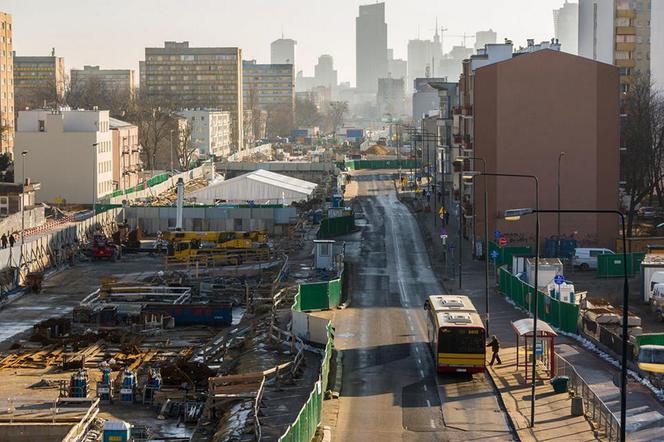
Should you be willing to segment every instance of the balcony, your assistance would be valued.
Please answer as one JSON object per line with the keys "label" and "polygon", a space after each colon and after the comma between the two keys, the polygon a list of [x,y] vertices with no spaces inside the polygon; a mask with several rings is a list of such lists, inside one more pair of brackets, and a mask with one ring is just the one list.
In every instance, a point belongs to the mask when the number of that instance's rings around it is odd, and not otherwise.
{"label": "balcony", "polygon": [[454,140],[453,140],[455,144],[461,144],[462,142],[462,135],[460,134],[455,134],[454,136]]}
{"label": "balcony", "polygon": [[473,106],[471,105],[467,105],[462,108],[462,115],[467,116],[472,116],[473,112]]}
{"label": "balcony", "polygon": [[637,62],[633,59],[620,59],[615,61],[615,65],[619,67],[635,67]]}
{"label": "balcony", "polygon": [[462,112],[460,107],[456,106],[452,108],[453,114],[454,115],[460,115],[461,113]]}
{"label": "balcony", "polygon": [[616,14],[617,17],[624,18],[635,18],[636,16],[636,11],[632,9],[617,9]]}
{"label": "balcony", "polygon": [[620,43],[616,43],[616,51],[627,52],[633,52],[636,48],[636,43],[630,42],[624,42]]}
{"label": "balcony", "polygon": [[635,26],[617,26],[616,29],[616,35],[636,35],[636,30]]}

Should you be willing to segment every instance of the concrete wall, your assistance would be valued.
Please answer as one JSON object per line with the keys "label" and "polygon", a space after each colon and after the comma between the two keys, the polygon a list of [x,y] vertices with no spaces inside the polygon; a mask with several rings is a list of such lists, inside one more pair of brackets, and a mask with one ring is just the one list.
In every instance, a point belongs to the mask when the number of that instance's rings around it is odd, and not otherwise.
{"label": "concrete wall", "polygon": [[613,63],[614,51],[614,0],[579,0],[578,54],[584,57],[597,60],[606,63]]}
{"label": "concrete wall", "polygon": [[[272,235],[281,235],[286,233],[289,225],[296,220],[297,214],[296,209],[291,207],[277,208],[233,208],[211,207],[203,208],[185,207],[183,215],[183,226],[184,230],[202,231],[206,230],[221,231],[236,231],[265,230]],[[132,229],[139,225],[144,232],[154,234],[158,231],[165,231],[175,227],[176,207],[128,207],[126,211],[126,217]]]}
{"label": "concrete wall", "polygon": [[[559,152],[564,151],[561,173],[561,207],[569,209],[616,209],[619,151],[618,68],[557,51],[543,50],[476,70],[474,86],[475,119],[475,156],[486,159],[488,172],[534,174],[540,178],[540,208],[556,209],[557,205],[557,165]],[[505,222],[501,218],[505,209],[535,206],[534,183],[526,179],[506,178],[488,178],[489,198],[489,231],[491,236],[496,228],[517,244],[534,240],[534,215],[517,222]],[[561,234],[574,237],[587,243],[608,246],[614,245],[618,221],[605,215],[562,215],[561,220]],[[482,178],[476,180],[477,238],[483,238]],[[557,233],[556,215],[541,215],[541,237],[548,237]]]}
{"label": "concrete wall", "polygon": [[[21,213],[18,212],[0,219],[0,236],[4,233],[6,234],[19,231],[21,230],[22,220]],[[45,211],[44,207],[36,207],[32,209],[28,209],[24,211],[24,220],[26,229],[39,226],[45,222]]]}

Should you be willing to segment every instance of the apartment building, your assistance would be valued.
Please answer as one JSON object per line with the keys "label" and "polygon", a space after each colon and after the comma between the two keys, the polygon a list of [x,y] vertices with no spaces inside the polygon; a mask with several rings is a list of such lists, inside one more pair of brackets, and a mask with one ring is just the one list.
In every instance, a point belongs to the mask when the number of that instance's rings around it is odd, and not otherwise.
{"label": "apartment building", "polygon": [[140,173],[143,169],[140,156],[141,150],[138,137],[138,126],[132,124],[124,121],[113,118],[109,118],[109,125],[112,136],[112,152],[113,160],[112,164],[113,182],[116,190],[125,190],[134,187],[139,183],[140,177]]}
{"label": "apartment building", "polygon": [[243,107],[242,66],[241,49],[236,47],[192,47],[186,42],[165,42],[164,48],[145,48],[145,94],[149,97],[169,104],[181,109],[212,108],[230,112],[231,117],[231,143],[233,151],[243,149]]}
{"label": "apartment building", "polygon": [[616,65],[620,70],[620,92],[627,92],[637,72],[647,75],[651,73],[651,61],[664,59],[664,53],[651,50],[659,46],[651,47],[651,26],[662,28],[663,24],[652,21],[651,12],[653,7],[660,8],[655,1],[652,5],[650,0],[579,0],[579,10],[578,49],[581,56],[602,62]]}
{"label": "apartment building", "polygon": [[244,108],[253,112],[264,110],[269,114],[274,112],[287,113],[288,121],[292,124],[295,108],[295,76],[292,64],[257,64],[254,60],[243,62],[243,100]]}
{"label": "apartment building", "polygon": [[64,57],[56,57],[53,49],[51,56],[18,56],[14,53],[13,61],[14,65],[14,81],[15,107],[20,110],[31,108],[56,107],[62,103],[65,89],[65,74]]}
{"label": "apartment building", "polygon": [[12,25],[12,17],[9,13],[0,12],[0,127],[2,128],[0,134],[0,153],[8,153],[12,154],[14,145],[14,134],[15,130],[14,119],[14,97],[13,74]]}
{"label": "apartment building", "polygon": [[[484,158],[488,172],[533,174],[539,178],[539,206],[546,208],[557,208],[557,165],[561,151],[566,152],[561,162],[560,187],[561,208],[570,209],[597,208],[607,209],[616,208],[619,164],[619,97],[615,92],[619,84],[618,67],[561,52],[553,45],[543,49],[530,44],[512,54],[510,45],[500,45],[495,52],[489,44],[480,56],[474,56],[464,64],[464,73],[460,83],[460,107],[456,109],[460,127],[472,132],[461,132],[457,139],[462,155]],[[534,239],[534,217],[523,218],[519,223],[505,221],[502,217],[505,210],[512,208],[531,207],[535,204],[535,185],[531,179],[487,176],[488,200],[488,232],[500,231],[512,244],[531,243]],[[616,229],[614,224],[601,215],[561,216],[560,235],[576,238],[582,244],[609,246],[615,243]],[[456,190],[457,199],[461,198],[466,216],[466,231],[479,241],[483,238],[485,218],[482,201],[482,178],[475,178],[475,187],[466,182]],[[555,215],[541,215],[541,238],[558,235]],[[481,170],[481,163],[467,161],[466,169]]]}
{"label": "apartment building", "polygon": [[[20,171],[25,160],[26,174],[34,181],[41,183],[41,189],[37,197],[38,202],[62,202],[82,204],[91,204],[94,197],[97,201],[115,190],[113,174],[113,153],[112,138],[108,111],[85,110],[52,111],[42,110],[18,111],[16,138],[16,146],[24,146],[28,151],[26,157],[15,155],[15,168]],[[17,174],[14,181],[22,179]]]}
{"label": "apartment building", "polygon": [[394,78],[380,78],[378,81],[378,89],[376,97],[378,116],[389,115],[396,118],[406,113],[405,92],[405,82],[403,78],[396,79]]}
{"label": "apartment building", "polygon": [[231,154],[231,117],[230,112],[213,109],[189,109],[179,112],[180,116],[187,119],[189,128],[191,128],[191,142],[197,149],[199,156],[206,158],[211,157],[218,159],[225,158]]}
{"label": "apartment building", "polygon": [[135,71],[130,69],[102,69],[98,66],[90,66],[86,65],[83,69],[71,69],[70,81],[72,90],[78,87],[84,87],[89,81],[95,81],[102,85],[108,91],[124,97],[133,97],[135,92],[136,84]]}

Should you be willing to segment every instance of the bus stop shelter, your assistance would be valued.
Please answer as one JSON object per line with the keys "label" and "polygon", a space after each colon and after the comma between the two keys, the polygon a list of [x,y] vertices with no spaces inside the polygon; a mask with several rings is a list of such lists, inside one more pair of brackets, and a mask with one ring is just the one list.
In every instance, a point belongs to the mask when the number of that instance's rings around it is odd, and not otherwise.
{"label": "bus stop shelter", "polygon": [[538,319],[536,342],[535,348],[533,349],[533,318],[526,318],[512,322],[512,327],[516,335],[517,351],[517,357],[516,361],[517,369],[523,368],[525,372],[525,378],[527,383],[531,371],[533,354],[535,356],[538,367],[544,370],[550,378],[555,371],[555,338],[557,334],[548,323]]}

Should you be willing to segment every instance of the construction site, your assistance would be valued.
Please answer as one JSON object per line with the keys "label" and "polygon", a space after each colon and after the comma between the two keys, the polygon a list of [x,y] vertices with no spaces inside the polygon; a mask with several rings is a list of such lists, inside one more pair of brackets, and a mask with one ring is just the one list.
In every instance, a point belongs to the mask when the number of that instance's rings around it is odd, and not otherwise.
{"label": "construction site", "polygon": [[[62,224],[16,247],[0,251],[0,259],[7,272],[0,339],[0,441],[201,441],[300,440],[293,435],[307,407],[316,406],[326,389],[333,333],[326,321],[313,339],[302,339],[310,331],[293,326],[303,284],[342,280],[343,248],[329,240],[318,240],[322,225],[353,218],[338,196],[337,173],[333,171],[313,183],[287,177],[275,185],[271,175],[260,173],[255,187],[243,185],[243,192],[255,192],[255,197],[222,198],[222,203],[199,207],[188,195],[213,186],[214,176],[180,180],[159,195],[105,208],[92,217]],[[286,205],[258,189],[257,185],[278,187],[274,192],[309,192],[302,197],[292,196]]]}

